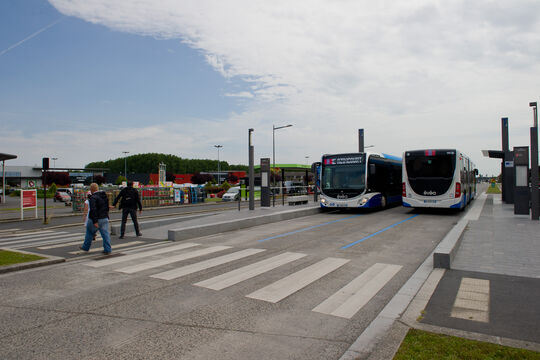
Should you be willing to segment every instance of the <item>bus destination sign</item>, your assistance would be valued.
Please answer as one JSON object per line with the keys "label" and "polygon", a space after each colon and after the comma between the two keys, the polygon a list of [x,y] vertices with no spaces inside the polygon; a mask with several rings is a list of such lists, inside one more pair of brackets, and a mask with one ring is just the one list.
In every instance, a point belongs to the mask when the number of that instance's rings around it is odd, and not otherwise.
{"label": "bus destination sign", "polygon": [[325,157],[324,161],[324,165],[349,165],[360,164],[364,163],[365,155],[361,154],[352,154],[350,155],[345,155],[331,156]]}

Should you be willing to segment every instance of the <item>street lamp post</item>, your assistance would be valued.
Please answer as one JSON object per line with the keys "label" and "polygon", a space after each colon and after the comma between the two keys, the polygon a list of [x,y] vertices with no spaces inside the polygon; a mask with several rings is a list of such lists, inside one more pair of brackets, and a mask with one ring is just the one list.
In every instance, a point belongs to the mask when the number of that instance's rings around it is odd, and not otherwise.
{"label": "street lamp post", "polygon": [[59,159],[56,157],[54,157],[52,158],[53,162],[53,168],[57,167],[55,165],[55,161]]}
{"label": "street lamp post", "polygon": [[220,148],[224,147],[221,145],[214,145],[215,149],[216,147],[218,151],[218,186],[220,183],[220,156],[219,158]]}
{"label": "street lamp post", "polygon": [[124,174],[126,178],[126,182],[127,180],[127,159],[126,155],[130,152],[128,151],[123,151],[122,153],[124,154],[125,164],[125,170]]}
{"label": "street lamp post", "polygon": [[[275,187],[275,130],[294,126],[292,124],[288,124],[288,125],[276,127],[277,126],[273,125],[273,157],[272,174],[274,175],[272,179],[272,185],[274,189]],[[272,191],[273,197],[272,195],[273,201],[273,206],[275,206],[275,188],[273,192]]]}

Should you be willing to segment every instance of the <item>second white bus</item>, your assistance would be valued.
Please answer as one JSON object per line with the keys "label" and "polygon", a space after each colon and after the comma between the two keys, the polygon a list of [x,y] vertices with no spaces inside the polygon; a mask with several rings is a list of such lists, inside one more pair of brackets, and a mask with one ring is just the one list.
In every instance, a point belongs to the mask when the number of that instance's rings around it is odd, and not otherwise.
{"label": "second white bus", "polygon": [[470,159],[457,149],[432,149],[426,150],[405,151],[402,158],[403,162],[402,202],[404,207],[450,208],[463,209],[476,197],[476,178],[478,171]]}

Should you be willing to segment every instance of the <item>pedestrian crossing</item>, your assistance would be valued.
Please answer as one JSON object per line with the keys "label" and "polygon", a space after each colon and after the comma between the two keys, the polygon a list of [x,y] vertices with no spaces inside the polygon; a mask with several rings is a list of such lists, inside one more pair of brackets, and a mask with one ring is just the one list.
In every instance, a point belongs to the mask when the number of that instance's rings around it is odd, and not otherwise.
{"label": "pedestrian crossing", "polygon": [[[349,264],[351,259],[332,257],[321,258],[298,252],[274,252],[270,250],[259,248],[235,249],[230,246],[205,246],[195,243],[185,243],[132,252],[130,254],[118,257],[89,261],[83,264],[90,267],[127,274],[141,274],[150,278],[165,281],[171,281],[190,275],[199,276],[205,270],[218,268],[225,265],[233,269],[213,277],[194,280],[191,285],[215,291],[221,291],[254,278],[263,283],[266,274],[274,279],[258,289],[243,295],[247,298],[274,304],[293,296],[304,289],[313,291],[312,285]],[[328,294],[325,300],[312,309],[313,312],[346,319],[350,319],[357,313],[399,273],[403,266],[392,264],[375,263],[353,279],[346,283],[334,294]],[[292,273],[283,267],[301,259],[305,260],[301,263],[286,268],[296,270]],[[287,272],[281,279],[276,280],[276,270],[278,273]],[[187,265],[181,263],[191,259]],[[303,262],[311,265],[302,266]],[[201,257],[205,258],[194,262]]]}

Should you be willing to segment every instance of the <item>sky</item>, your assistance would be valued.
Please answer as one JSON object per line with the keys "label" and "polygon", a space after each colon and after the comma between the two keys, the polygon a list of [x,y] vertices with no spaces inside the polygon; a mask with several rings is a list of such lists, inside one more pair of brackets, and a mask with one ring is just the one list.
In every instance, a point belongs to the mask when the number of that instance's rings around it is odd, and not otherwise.
{"label": "sky", "polygon": [[185,158],[218,159],[216,145],[221,145],[219,158],[232,164],[248,164],[248,129],[252,127],[256,164],[260,158],[272,158],[273,126],[294,125],[275,131],[275,162],[310,164],[325,154],[358,151],[358,129],[365,129],[365,142],[372,152],[400,155],[407,149],[459,148],[475,162],[481,174],[498,175],[501,161],[482,157],[481,149],[501,149],[501,117],[509,117],[510,146],[529,146],[533,114],[528,102],[540,100],[540,2],[531,0],[499,1],[440,1],[412,0],[407,2],[354,0],[194,1],[170,0],[1,0],[0,11],[0,152],[18,155],[8,165],[40,165],[42,157],[57,158],[54,166],[77,168],[93,161],[101,161],[148,152],[172,154]]}

